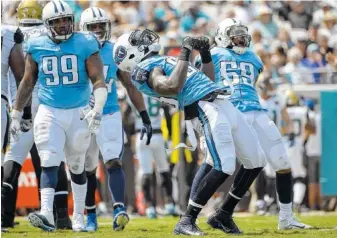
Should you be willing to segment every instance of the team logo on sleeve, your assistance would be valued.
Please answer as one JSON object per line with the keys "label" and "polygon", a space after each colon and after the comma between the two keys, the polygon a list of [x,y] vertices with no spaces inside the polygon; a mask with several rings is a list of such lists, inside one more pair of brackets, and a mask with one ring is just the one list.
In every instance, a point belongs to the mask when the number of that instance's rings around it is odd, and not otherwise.
{"label": "team logo on sleeve", "polygon": [[115,57],[115,63],[118,65],[123,61],[127,54],[127,51],[125,47],[123,46],[118,46],[115,52],[114,59]]}

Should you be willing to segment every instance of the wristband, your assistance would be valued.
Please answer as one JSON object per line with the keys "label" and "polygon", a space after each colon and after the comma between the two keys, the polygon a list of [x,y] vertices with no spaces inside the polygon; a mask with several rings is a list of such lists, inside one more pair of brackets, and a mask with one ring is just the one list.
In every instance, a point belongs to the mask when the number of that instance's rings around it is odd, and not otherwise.
{"label": "wristband", "polygon": [[205,51],[200,52],[201,60],[203,64],[206,64],[211,62],[212,60],[211,54],[209,50]]}
{"label": "wristband", "polygon": [[33,118],[32,117],[31,108],[31,106],[26,106],[23,110],[23,114],[22,118],[26,120],[29,119]]}
{"label": "wristband", "polygon": [[184,47],[181,49],[181,50],[180,54],[178,58],[179,60],[188,61],[189,61],[190,56],[191,52],[190,50]]}
{"label": "wristband", "polygon": [[151,121],[148,114],[146,110],[143,111],[142,110],[139,114],[141,118],[143,123],[146,124],[151,124]]}
{"label": "wristband", "polygon": [[96,89],[93,91],[95,102],[93,110],[98,113],[102,113],[103,109],[107,99],[107,93],[108,95],[107,88],[105,87],[101,87]]}

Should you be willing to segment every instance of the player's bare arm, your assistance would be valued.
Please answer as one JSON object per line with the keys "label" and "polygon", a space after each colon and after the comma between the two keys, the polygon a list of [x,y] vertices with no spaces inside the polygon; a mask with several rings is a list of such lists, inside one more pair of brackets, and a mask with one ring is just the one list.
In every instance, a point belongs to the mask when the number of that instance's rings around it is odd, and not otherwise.
{"label": "player's bare arm", "polygon": [[124,87],[127,91],[129,97],[133,105],[134,105],[138,112],[141,112],[146,110],[142,93],[138,91],[136,87],[132,84],[131,80],[131,76],[130,73],[119,70],[117,72],[117,76],[120,81]]}
{"label": "player's bare arm", "polygon": [[93,90],[100,88],[106,88],[105,79],[104,81],[103,65],[99,52],[97,52],[88,57],[86,61],[86,66],[88,74],[89,77],[93,85]]}
{"label": "player's bare arm", "polygon": [[24,75],[25,69],[25,61],[23,52],[21,44],[16,43],[13,47],[10,54],[9,59],[9,65],[13,73],[14,77],[16,81],[17,86],[19,86],[20,82],[22,79]]}
{"label": "player's bare arm", "polygon": [[160,68],[155,68],[151,71],[150,76],[148,82],[149,86],[155,90],[158,93],[164,96],[170,96],[177,95],[182,89],[184,85],[186,80],[189,63],[188,61],[179,60],[172,73],[169,77],[165,76]]}
{"label": "player's bare arm", "polygon": [[18,111],[22,111],[25,106],[30,99],[35,85],[37,81],[38,71],[38,67],[36,63],[33,59],[31,55],[32,54],[27,54],[26,57],[26,61],[24,75],[21,81],[18,89],[16,102],[14,108],[14,109]]}

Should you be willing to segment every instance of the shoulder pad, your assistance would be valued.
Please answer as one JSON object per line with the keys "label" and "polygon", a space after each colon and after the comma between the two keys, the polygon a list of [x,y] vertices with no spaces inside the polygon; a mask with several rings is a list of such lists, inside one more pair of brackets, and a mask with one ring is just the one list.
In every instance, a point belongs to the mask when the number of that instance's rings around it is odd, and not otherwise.
{"label": "shoulder pad", "polygon": [[137,69],[136,67],[132,73],[132,80],[142,83],[145,82],[149,79],[150,73],[150,72],[146,70],[139,67],[137,67]]}
{"label": "shoulder pad", "polygon": [[24,36],[20,28],[17,28],[16,32],[14,34],[14,42],[18,44],[21,44],[24,40]]}

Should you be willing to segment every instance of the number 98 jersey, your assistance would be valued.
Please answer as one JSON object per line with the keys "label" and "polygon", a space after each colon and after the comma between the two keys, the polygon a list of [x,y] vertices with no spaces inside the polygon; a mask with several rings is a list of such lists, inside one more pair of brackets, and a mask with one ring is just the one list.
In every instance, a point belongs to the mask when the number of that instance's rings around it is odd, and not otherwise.
{"label": "number 98 jersey", "polygon": [[[258,75],[262,72],[263,66],[262,62],[256,54],[250,50],[248,50],[243,54],[237,54],[233,51],[229,49],[220,47],[214,47],[211,51],[212,58],[215,68],[216,82],[223,87],[228,88],[231,83],[233,85],[234,91],[230,99],[231,101],[239,110],[243,112],[255,110],[263,110],[260,105],[258,96],[255,88],[255,84],[258,78]],[[198,64],[198,61],[195,63]]]}
{"label": "number 98 jersey", "polygon": [[38,64],[38,80],[39,84],[38,93],[39,103],[55,108],[63,108],[67,109],[80,107],[88,104],[90,92],[89,81],[86,68],[86,59],[94,53],[99,51],[100,46],[95,36],[89,33],[74,33],[69,39],[58,44],[51,40],[46,34],[35,38],[30,38],[27,42],[27,53],[32,55],[33,60]]}

